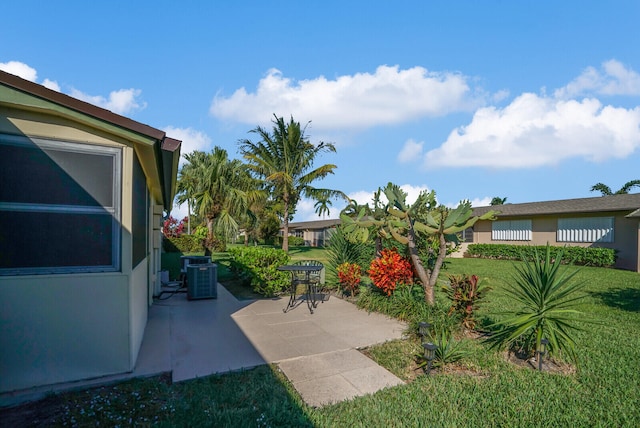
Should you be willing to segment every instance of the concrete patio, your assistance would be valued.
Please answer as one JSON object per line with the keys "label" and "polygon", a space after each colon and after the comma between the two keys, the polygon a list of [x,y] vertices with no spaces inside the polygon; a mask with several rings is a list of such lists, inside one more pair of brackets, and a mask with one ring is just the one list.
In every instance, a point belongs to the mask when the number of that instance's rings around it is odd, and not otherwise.
{"label": "concrete patio", "polygon": [[150,310],[150,315],[134,376],[138,376],[170,371],[175,382],[213,374],[250,368],[267,363],[277,363],[308,405],[319,406],[374,392],[386,387],[401,384],[401,380],[360,353],[357,349],[401,337],[406,326],[400,322],[381,315],[360,310],[350,303],[334,297],[318,304],[318,308],[311,314],[301,297],[297,306],[283,314],[288,297],[250,301],[239,301],[222,286],[218,285],[218,299],[187,301],[185,294],[177,294],[169,299],[156,302]]}
{"label": "concrete patio", "polygon": [[179,293],[165,300],[157,300],[149,310],[149,317],[135,370],[130,373],[68,384],[44,387],[16,394],[7,394],[2,397],[3,404],[37,398],[49,392],[84,388],[131,378],[149,376],[170,372],[174,382],[249,368],[268,363],[276,363],[291,382],[307,404],[316,407],[375,392],[386,387],[402,384],[401,380],[362,354],[356,349],[401,338],[406,326],[402,323],[379,314],[359,310],[355,305],[334,297],[320,303],[312,315],[300,297],[295,307],[283,313],[289,297],[259,300],[239,301],[222,286],[218,284],[218,298],[188,301],[185,294]]}

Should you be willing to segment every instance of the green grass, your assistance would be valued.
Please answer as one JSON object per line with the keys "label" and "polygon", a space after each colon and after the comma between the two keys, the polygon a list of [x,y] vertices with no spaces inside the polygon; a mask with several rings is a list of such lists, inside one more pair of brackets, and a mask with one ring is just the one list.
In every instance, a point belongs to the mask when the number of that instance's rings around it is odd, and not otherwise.
{"label": "green grass", "polygon": [[[118,385],[118,393],[112,387],[51,397],[59,401],[49,413],[58,415],[54,425],[96,426],[96,420],[102,425],[142,425],[156,423],[160,426],[217,426],[414,427],[503,427],[637,427],[640,423],[640,274],[610,269],[581,267],[577,278],[586,282],[587,298],[582,301],[580,309],[598,324],[586,324],[577,337],[578,368],[573,375],[542,373],[507,363],[500,355],[476,340],[467,340],[464,345],[473,352],[460,363],[467,372],[436,373],[432,376],[413,376],[410,367],[413,361],[408,355],[417,349],[411,340],[393,342],[367,350],[368,354],[403,378],[414,380],[405,385],[386,389],[375,394],[317,409],[305,406],[280,372],[271,366],[263,366],[253,370],[171,384],[157,378],[137,380]],[[480,318],[495,319],[494,312],[509,304],[500,291],[514,270],[511,262],[470,259],[451,259],[442,277],[443,282],[448,273],[478,274],[493,288],[480,308]],[[88,416],[101,405],[100,415]],[[0,420],[9,420],[5,410]],[[442,293],[437,290],[437,299],[442,299]],[[123,398],[109,397],[112,393]]]}

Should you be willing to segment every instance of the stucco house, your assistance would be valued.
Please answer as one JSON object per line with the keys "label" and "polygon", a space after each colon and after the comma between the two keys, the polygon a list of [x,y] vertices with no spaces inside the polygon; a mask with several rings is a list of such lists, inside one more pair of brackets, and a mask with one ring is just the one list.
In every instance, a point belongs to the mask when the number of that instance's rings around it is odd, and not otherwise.
{"label": "stucco house", "polygon": [[513,244],[520,245],[544,245],[565,246],[601,247],[615,249],[617,253],[616,267],[640,272],[640,194],[624,194],[608,196],[539,202],[500,205],[474,208],[473,215],[481,215],[492,209],[500,212],[495,221],[478,221],[473,228],[473,243]]}
{"label": "stucco house", "polygon": [[181,142],[170,138],[159,130],[4,72],[0,73],[0,393],[133,371],[147,321],[148,308],[160,286],[161,223],[163,210],[170,211],[174,197]]}
{"label": "stucco house", "polygon": [[[319,247],[327,245],[330,237],[334,231],[336,226],[342,222],[338,219],[327,219],[325,220],[321,220],[289,223],[289,235],[303,238],[306,246]],[[283,229],[281,228],[280,234],[283,235]]]}

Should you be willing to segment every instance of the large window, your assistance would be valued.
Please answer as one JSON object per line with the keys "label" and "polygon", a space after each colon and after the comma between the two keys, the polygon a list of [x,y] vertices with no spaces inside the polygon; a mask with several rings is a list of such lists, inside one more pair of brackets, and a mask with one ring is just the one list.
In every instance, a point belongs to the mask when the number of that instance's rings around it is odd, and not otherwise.
{"label": "large window", "polygon": [[532,220],[501,220],[492,222],[492,240],[515,241],[527,241],[531,240]]}
{"label": "large window", "polygon": [[557,242],[584,242],[588,243],[597,242],[614,242],[614,217],[593,217],[591,218],[562,218],[558,220]]}
{"label": "large window", "polygon": [[120,268],[120,249],[121,150],[117,148],[5,135],[0,135],[0,226],[0,274],[23,274],[116,271]]}

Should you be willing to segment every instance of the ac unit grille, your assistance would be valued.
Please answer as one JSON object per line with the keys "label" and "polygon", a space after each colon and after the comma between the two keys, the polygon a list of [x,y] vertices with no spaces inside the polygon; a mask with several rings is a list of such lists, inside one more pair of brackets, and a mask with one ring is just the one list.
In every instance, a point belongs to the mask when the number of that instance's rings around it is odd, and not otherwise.
{"label": "ac unit grille", "polygon": [[188,265],[203,264],[211,264],[211,256],[181,256],[181,272],[186,273]]}
{"label": "ac unit grille", "polygon": [[217,265],[210,263],[206,264],[187,265],[187,295],[189,300],[198,299],[217,298]]}

